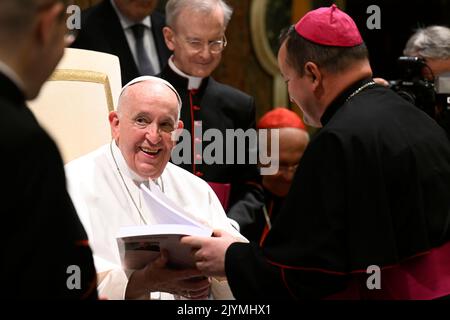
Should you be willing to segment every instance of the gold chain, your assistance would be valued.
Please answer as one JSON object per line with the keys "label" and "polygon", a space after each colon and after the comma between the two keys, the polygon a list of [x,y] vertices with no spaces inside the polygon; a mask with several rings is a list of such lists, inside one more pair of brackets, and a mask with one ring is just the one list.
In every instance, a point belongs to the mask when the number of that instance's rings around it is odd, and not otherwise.
{"label": "gold chain", "polygon": [[373,81],[369,82],[360,87],[356,90],[347,98],[345,102],[347,103],[349,100],[358,94],[365,89],[371,86],[375,85],[377,84]]}

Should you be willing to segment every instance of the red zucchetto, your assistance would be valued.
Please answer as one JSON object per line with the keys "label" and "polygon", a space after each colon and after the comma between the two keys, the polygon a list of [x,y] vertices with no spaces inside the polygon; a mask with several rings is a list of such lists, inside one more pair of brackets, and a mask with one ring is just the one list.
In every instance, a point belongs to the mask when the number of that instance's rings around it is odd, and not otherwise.
{"label": "red zucchetto", "polygon": [[263,115],[257,124],[257,128],[260,129],[288,128],[296,128],[306,130],[305,125],[299,116],[294,112],[285,108],[281,107],[277,107]]}
{"label": "red zucchetto", "polygon": [[308,12],[295,26],[296,32],[301,36],[314,43],[327,46],[346,47],[354,47],[362,44],[363,40],[359,31],[355,23],[352,18],[342,11],[334,4],[330,7],[324,7]]}

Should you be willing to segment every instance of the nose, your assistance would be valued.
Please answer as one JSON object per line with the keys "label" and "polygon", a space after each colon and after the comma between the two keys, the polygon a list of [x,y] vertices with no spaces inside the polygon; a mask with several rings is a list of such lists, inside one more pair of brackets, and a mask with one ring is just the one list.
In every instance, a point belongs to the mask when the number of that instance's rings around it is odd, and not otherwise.
{"label": "nose", "polygon": [[147,127],[145,138],[153,144],[158,144],[161,140],[162,139],[159,126],[154,122]]}
{"label": "nose", "polygon": [[212,54],[208,45],[209,44],[205,44],[202,48],[198,53],[199,56],[204,60],[209,60],[211,58]]}

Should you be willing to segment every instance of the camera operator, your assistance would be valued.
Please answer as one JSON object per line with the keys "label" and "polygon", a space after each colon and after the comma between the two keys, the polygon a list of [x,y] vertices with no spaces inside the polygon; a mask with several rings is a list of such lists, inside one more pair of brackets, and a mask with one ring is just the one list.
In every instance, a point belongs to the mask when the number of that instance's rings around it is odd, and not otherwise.
{"label": "camera operator", "polygon": [[424,78],[433,81],[439,76],[450,71],[450,28],[442,26],[430,26],[426,28],[418,29],[409,39],[404,50],[404,55],[412,57],[420,57],[424,59],[426,64],[429,67],[422,69],[422,74]]}
{"label": "camera operator", "polygon": [[376,83],[389,87],[395,91],[404,98],[412,103],[421,109],[437,121],[444,129],[450,140],[450,28],[442,26],[429,26],[429,27],[418,29],[409,39],[403,52],[405,56],[399,57],[398,62],[399,69],[401,73],[401,80],[389,81],[382,78],[373,78]]}
{"label": "camera operator", "polygon": [[409,39],[403,52],[406,57],[400,57],[399,62],[402,69],[404,78],[400,82],[394,81],[393,89],[406,98],[412,98],[412,102],[430,115],[446,130],[447,134],[450,139],[450,28],[442,26],[429,26],[429,27],[418,29]]}

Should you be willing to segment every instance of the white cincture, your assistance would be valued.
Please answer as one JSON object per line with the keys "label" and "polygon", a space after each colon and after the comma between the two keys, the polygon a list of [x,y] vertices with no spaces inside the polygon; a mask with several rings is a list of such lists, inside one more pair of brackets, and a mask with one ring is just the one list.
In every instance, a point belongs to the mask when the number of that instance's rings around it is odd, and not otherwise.
{"label": "white cincture", "polygon": [[345,103],[346,103],[352,98],[361,92],[365,89],[371,86],[375,85],[377,84],[373,81],[369,82],[360,87],[356,90],[346,99]]}

